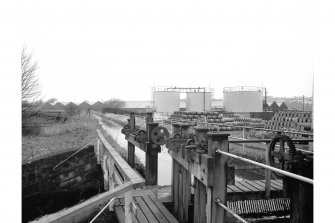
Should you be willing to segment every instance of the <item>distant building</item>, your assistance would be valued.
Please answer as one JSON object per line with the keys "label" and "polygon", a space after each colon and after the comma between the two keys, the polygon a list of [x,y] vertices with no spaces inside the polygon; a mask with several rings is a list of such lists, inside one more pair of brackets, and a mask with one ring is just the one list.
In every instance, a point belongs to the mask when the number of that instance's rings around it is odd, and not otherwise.
{"label": "distant building", "polygon": [[93,104],[91,106],[92,109],[98,111],[102,111],[103,105],[104,104],[99,101],[98,101]]}
{"label": "distant building", "polygon": [[267,102],[266,104],[264,100],[263,105],[263,111],[270,111],[270,106]]}
{"label": "distant building", "polygon": [[54,106],[47,102],[48,103],[43,103],[40,108],[42,111],[47,111],[56,110],[56,108]]}
{"label": "distant building", "polygon": [[56,110],[65,110],[66,106],[65,108],[65,105],[59,102],[57,102],[54,106]]}
{"label": "distant building", "polygon": [[152,110],[152,103],[149,101],[125,101],[125,106],[122,108],[123,110],[135,112],[142,113],[148,112]]}
{"label": "distant building", "polygon": [[91,108],[91,105],[84,101],[85,102],[83,102],[80,104],[78,106],[80,110],[87,110]]}
{"label": "distant building", "polygon": [[274,112],[279,111],[279,107],[277,103],[275,102],[277,101],[273,101],[271,105],[270,106],[270,110],[272,111],[276,111]]}
{"label": "distant building", "polygon": [[286,102],[282,102],[279,106],[279,110],[282,111],[287,111],[288,109],[287,105],[284,103]]}

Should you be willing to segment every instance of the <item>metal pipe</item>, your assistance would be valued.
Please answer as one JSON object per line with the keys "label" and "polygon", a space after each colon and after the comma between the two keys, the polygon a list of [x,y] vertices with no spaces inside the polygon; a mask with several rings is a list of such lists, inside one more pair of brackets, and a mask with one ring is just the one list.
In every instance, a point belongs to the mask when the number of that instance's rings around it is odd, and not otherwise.
{"label": "metal pipe", "polygon": [[111,199],[99,212],[89,223],[91,223],[105,210],[110,204],[110,203],[114,201],[115,197]]}
{"label": "metal pipe", "polygon": [[[263,143],[265,144],[271,142],[271,139],[244,139],[242,138],[229,136],[229,138],[237,139],[239,140],[230,140],[229,143]],[[311,139],[292,139],[293,142],[312,142],[315,140]]]}
{"label": "metal pipe", "polygon": [[313,134],[311,133],[298,132],[283,130],[276,130],[261,128],[252,127],[244,126],[236,126],[234,127],[239,127],[249,129],[261,130],[266,131],[280,132],[285,133],[291,133],[295,134],[308,135],[313,136]]}
{"label": "metal pipe", "polygon": [[[242,144],[247,143],[264,143],[264,144],[272,142],[271,141],[271,139],[244,139],[246,140],[241,139],[239,140],[230,140],[229,143],[244,143]],[[292,139],[293,143],[298,142],[313,142],[313,139],[295,139],[297,140],[293,140]]]}
{"label": "metal pipe", "polygon": [[313,185],[313,179],[311,179],[286,171],[273,167],[248,159],[229,153],[221,151],[222,150],[217,149],[216,152],[242,161],[256,165],[275,172],[279,173],[292,178],[308,183]]}
{"label": "metal pipe", "polygon": [[222,203],[221,203],[220,199],[216,199],[215,201],[217,205],[218,205],[227,211],[232,215],[239,220],[244,223],[249,223],[246,221],[238,215],[232,211],[232,210],[227,207]]}
{"label": "metal pipe", "polygon": [[53,171],[54,170],[63,163],[69,159],[76,154],[82,150],[89,147],[87,146],[92,143],[94,140],[92,140],[92,141],[88,143],[80,149],[74,153],[72,154],[64,160],[60,162],[60,163],[53,167]]}

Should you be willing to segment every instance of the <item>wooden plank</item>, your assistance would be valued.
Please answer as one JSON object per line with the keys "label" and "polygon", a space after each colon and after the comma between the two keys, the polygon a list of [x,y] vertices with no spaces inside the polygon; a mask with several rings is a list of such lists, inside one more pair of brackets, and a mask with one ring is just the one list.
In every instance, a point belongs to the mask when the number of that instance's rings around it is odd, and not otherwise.
{"label": "wooden plank", "polygon": [[213,183],[213,192],[211,201],[212,205],[211,220],[212,223],[223,222],[225,214],[223,209],[216,204],[216,199],[218,199],[225,205],[227,205],[227,189],[228,179],[227,181],[228,173],[228,157],[220,154],[216,153],[216,150],[220,150],[225,152],[229,152],[229,147],[228,138],[229,134],[221,133],[217,133],[211,132],[207,134],[208,138],[208,155],[213,156],[214,158],[214,170],[213,179],[215,179]]}
{"label": "wooden plank", "polygon": [[[145,215],[137,202],[135,202],[134,202],[137,208],[137,212],[136,217],[140,223],[151,223],[146,219]],[[135,196],[134,199],[136,201]]]}
{"label": "wooden plank", "polygon": [[[193,162],[189,162],[185,159],[182,158],[182,152],[181,150],[175,151],[170,151],[169,149],[169,154],[181,165],[185,168],[206,186],[212,186],[213,184],[213,172],[214,158],[211,156],[207,154],[198,154],[199,156],[199,160],[201,163],[195,161]],[[190,154],[194,153],[194,151],[191,151]]]}
{"label": "wooden plank", "polygon": [[252,181],[244,181],[255,188],[259,191],[264,191],[264,188],[257,184]]}
{"label": "wooden plank", "polygon": [[[282,190],[283,188],[275,184],[271,181],[271,188],[275,190]],[[265,180],[261,180],[261,182],[265,183]]]}
{"label": "wooden plank", "polygon": [[246,182],[247,181],[239,181],[240,184],[254,192],[259,192],[259,189],[256,187],[254,187]]}
{"label": "wooden plank", "polygon": [[143,185],[144,181],[142,177],[129,166],[128,164],[119,154],[107,141],[103,136],[99,129],[97,131],[98,135],[102,143],[102,146],[105,148],[105,152],[106,150],[114,160],[115,165],[116,165],[121,172],[122,174],[125,178],[126,179],[130,181],[135,185],[133,186],[138,186]]}
{"label": "wooden plank", "polygon": [[135,164],[135,156],[134,154],[135,150],[135,146],[129,142],[128,143],[128,163],[130,167],[134,168]]}
{"label": "wooden plank", "polygon": [[179,222],[182,221],[183,217],[184,217],[183,214],[183,190],[182,192],[183,187],[182,182],[183,182],[181,170],[183,168],[181,165],[179,172],[177,173],[178,177],[179,184],[178,187],[178,210],[177,214],[178,218],[177,218]]}
{"label": "wooden plank", "polygon": [[146,161],[145,168],[145,184],[148,185],[157,185],[158,177],[158,153],[154,151],[148,151],[146,152],[146,156],[145,163]]}
{"label": "wooden plank", "polygon": [[201,223],[206,222],[206,187],[198,179],[194,178],[195,189],[194,192],[194,217],[193,219],[194,223]]}
{"label": "wooden plank", "polygon": [[118,197],[115,201],[115,205],[114,210],[116,214],[118,221],[122,223],[125,222],[125,218],[124,211],[123,207],[121,206],[121,202],[119,198]]}
{"label": "wooden plank", "polygon": [[272,180],[273,183],[279,185],[277,186],[283,187],[283,180],[275,179],[277,180]]}
{"label": "wooden plank", "polygon": [[234,185],[228,185],[227,188],[230,188],[233,194],[234,193],[241,193],[245,192],[243,191]]}
{"label": "wooden plank", "polygon": [[147,147],[145,143],[140,143],[135,140],[135,136],[132,134],[128,134],[130,135],[126,135],[125,139],[132,144],[138,148],[145,152],[147,151]]}
{"label": "wooden plank", "polygon": [[242,184],[240,183],[242,182],[238,181],[235,183],[235,186],[242,190],[244,192],[251,192],[252,190],[246,187]]}
{"label": "wooden plank", "polygon": [[167,209],[157,198],[154,194],[150,195],[149,196],[153,201],[156,205],[157,207],[163,214],[170,223],[178,223],[177,219],[170,213]]}
{"label": "wooden plank", "polygon": [[[253,182],[261,187],[262,187],[262,191],[265,191],[265,183],[264,183],[259,180],[254,180]],[[270,185],[271,185],[271,184],[270,183]]]}
{"label": "wooden plank", "polygon": [[120,186],[114,189],[100,194],[89,199],[84,202],[61,211],[48,215],[44,216],[37,221],[40,222],[54,222],[65,223],[70,222],[72,223],[81,222],[85,220],[96,211],[96,208],[101,204],[107,202],[111,199],[120,195],[133,188],[133,186],[130,182]]}
{"label": "wooden plank", "polygon": [[172,184],[173,190],[172,188],[173,194],[172,196],[173,200],[173,210],[174,216],[178,216],[179,202],[179,182],[179,175],[180,165],[174,158],[173,161],[173,181],[173,186]]}
{"label": "wooden plank", "polygon": [[[263,180],[258,180],[260,181],[255,181],[255,183],[260,184],[260,185],[265,187],[265,181]],[[280,189],[279,189],[277,185],[273,185],[271,182],[271,190],[282,190]]]}
{"label": "wooden plank", "polygon": [[147,219],[150,223],[154,222],[158,222],[157,220],[141,196],[138,196],[134,198],[135,200],[139,205],[139,206],[145,215]]}
{"label": "wooden plank", "polygon": [[154,215],[158,220],[158,222],[163,223],[168,223],[168,221],[163,214],[158,208],[154,202],[150,199],[148,195],[144,196],[142,196],[142,198],[145,202],[146,204],[152,212]]}
{"label": "wooden plank", "polygon": [[[129,167],[130,165],[133,169],[134,168],[135,162],[135,156],[134,151],[135,153],[135,147],[132,143],[128,142],[128,161]],[[129,121],[130,129],[133,130],[135,129],[135,118],[134,113],[130,113],[130,117]]]}
{"label": "wooden plank", "polygon": [[181,222],[188,222],[189,213],[188,211],[189,205],[191,201],[191,176],[189,172],[183,167],[181,167],[182,181],[182,207],[183,217]]}
{"label": "wooden plank", "polygon": [[[124,222],[125,222],[125,213],[124,209],[125,211],[124,204],[124,198],[119,198],[119,206],[121,207],[120,209],[122,210],[122,216],[120,216],[120,219],[124,219],[123,221],[118,221],[123,223]],[[131,216],[132,222],[136,223],[140,223],[139,221],[133,212],[132,211]],[[121,213],[121,212],[119,213],[120,215]]]}
{"label": "wooden plank", "polygon": [[132,194],[132,190],[125,192],[124,204],[125,218],[125,223],[131,223],[132,221],[132,197],[133,199]]}

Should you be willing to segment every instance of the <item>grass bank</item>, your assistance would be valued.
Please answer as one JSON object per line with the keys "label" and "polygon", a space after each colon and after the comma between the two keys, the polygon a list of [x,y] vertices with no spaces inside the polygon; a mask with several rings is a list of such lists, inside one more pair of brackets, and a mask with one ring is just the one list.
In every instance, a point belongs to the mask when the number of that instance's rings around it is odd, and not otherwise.
{"label": "grass bank", "polygon": [[23,136],[22,139],[22,163],[26,163],[32,161],[64,152],[74,150],[80,149],[85,145],[93,141],[97,137],[96,132],[97,127],[98,129],[98,122],[95,118],[91,117],[86,114],[79,114],[68,119],[68,121],[64,123],[54,123],[46,126],[42,126],[38,134]]}

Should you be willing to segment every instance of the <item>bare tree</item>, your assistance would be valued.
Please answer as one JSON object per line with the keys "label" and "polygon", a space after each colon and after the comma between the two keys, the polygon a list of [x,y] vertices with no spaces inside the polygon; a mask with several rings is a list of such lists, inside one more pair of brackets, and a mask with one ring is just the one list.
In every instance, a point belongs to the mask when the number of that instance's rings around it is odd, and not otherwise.
{"label": "bare tree", "polygon": [[40,96],[40,87],[38,79],[36,75],[36,72],[38,68],[38,65],[36,61],[32,61],[32,53],[28,54],[25,46],[22,51],[21,58],[21,66],[22,74],[21,78],[22,102],[22,115],[27,112],[34,110],[40,102],[39,98]]}
{"label": "bare tree", "polygon": [[125,102],[117,98],[113,98],[109,100],[108,99],[105,103],[104,101],[104,104],[106,107],[107,108],[112,112],[118,112],[125,106]]}

